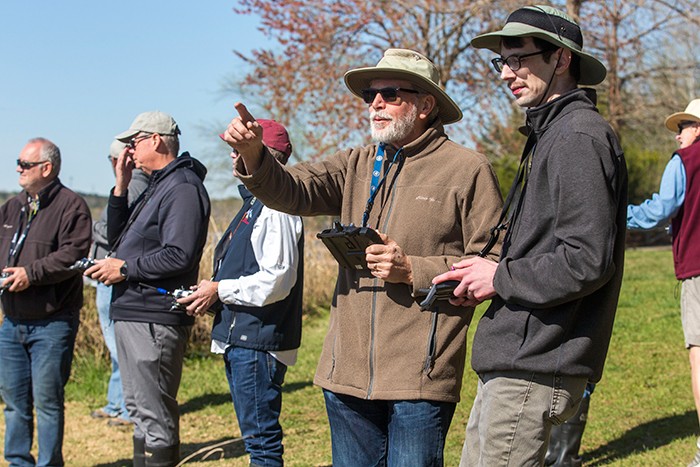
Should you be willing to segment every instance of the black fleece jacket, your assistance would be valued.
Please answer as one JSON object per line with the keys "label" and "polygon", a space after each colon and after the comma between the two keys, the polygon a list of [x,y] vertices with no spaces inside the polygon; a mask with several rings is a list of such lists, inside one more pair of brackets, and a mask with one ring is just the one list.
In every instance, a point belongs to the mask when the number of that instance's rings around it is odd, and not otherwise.
{"label": "black fleece jacket", "polygon": [[20,292],[4,292],[1,297],[4,314],[14,319],[31,320],[76,317],[83,304],[83,278],[78,272],[68,269],[71,265],[88,254],[91,240],[91,215],[86,202],[78,195],[61,184],[58,177],[38,193],[39,208],[33,219],[17,255],[9,257],[9,252],[13,237],[16,232],[18,237],[25,231],[29,217],[28,194],[24,191],[9,200],[0,207],[0,253],[4,266],[20,266],[25,268],[30,284],[28,288]]}
{"label": "black fleece jacket", "polygon": [[127,197],[110,196],[108,207],[108,238],[112,249],[117,248],[112,256],[126,261],[128,275],[126,280],[114,285],[110,317],[115,320],[155,323],[169,325],[192,325],[195,319],[182,311],[171,310],[172,298],[140,284],[145,284],[171,291],[180,287],[188,287],[197,283],[200,257],[206,241],[210,211],[209,197],[202,183],[206,174],[206,168],[186,152],[163,168],[152,173],[143,200],[129,210]]}
{"label": "black fleece jacket", "polygon": [[586,377],[593,382],[600,379],[611,335],[623,273],[627,194],[627,175],[624,157],[618,141],[611,128],[598,113],[594,105],[595,97],[592,90],[578,89],[527,112],[528,124],[537,140],[521,207],[505,240],[501,258],[493,281],[497,294],[478,325],[473,344],[472,367],[479,373],[513,370]]}

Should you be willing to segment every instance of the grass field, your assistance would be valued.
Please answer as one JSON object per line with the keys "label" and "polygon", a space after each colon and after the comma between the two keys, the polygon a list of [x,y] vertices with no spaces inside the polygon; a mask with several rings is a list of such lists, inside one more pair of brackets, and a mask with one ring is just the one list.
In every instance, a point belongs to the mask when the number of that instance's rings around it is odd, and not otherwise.
{"label": "grass field", "polygon": [[[670,249],[652,250],[628,250],[624,283],[604,377],[593,396],[588,425],[583,440],[582,452],[585,465],[654,466],[684,466],[694,454],[698,425],[690,389],[687,353],[684,348],[678,308],[678,287],[673,275]],[[107,363],[102,355],[88,353],[79,355],[73,367],[73,374],[67,388],[67,416],[64,449],[67,466],[115,466],[130,465],[131,447],[131,430],[126,428],[112,428],[89,418],[89,411],[103,404],[108,372]],[[330,440],[321,391],[311,383],[327,322],[327,312],[306,318],[298,364],[289,370],[286,381],[282,422],[285,429],[286,462],[291,466],[327,466],[331,465]],[[233,439],[239,435],[220,358],[198,351],[187,359],[180,392],[182,453],[184,457],[208,445]],[[466,421],[475,392],[476,376],[469,370],[465,375],[462,396],[447,440],[446,466],[458,465]],[[218,452],[225,459],[194,462],[190,465],[212,466],[248,466],[248,461],[239,444],[235,442]],[[4,421],[0,426],[0,434],[4,434]]]}

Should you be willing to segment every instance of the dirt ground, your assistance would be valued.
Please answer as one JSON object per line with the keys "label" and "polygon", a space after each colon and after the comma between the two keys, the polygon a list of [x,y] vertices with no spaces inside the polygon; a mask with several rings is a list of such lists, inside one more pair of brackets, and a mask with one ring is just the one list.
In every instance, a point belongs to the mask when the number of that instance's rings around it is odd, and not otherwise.
{"label": "dirt ground", "polygon": [[[92,419],[89,415],[91,408],[80,402],[67,402],[66,407],[66,417],[64,447],[63,451],[66,466],[86,467],[90,466],[107,467],[130,466],[132,455],[132,430],[131,426],[119,427],[108,426],[106,421]],[[220,416],[204,416],[200,413],[193,412],[182,416],[181,421],[183,444],[181,448],[181,457],[186,464],[194,466],[199,465],[210,467],[228,466],[241,467],[249,464],[240,440],[227,433],[212,433],[211,427],[217,427],[218,431],[223,424]],[[1,411],[5,405],[0,403],[0,438],[4,438],[4,418]],[[6,466],[5,458],[0,458],[0,465]],[[36,435],[33,453],[36,457]]]}

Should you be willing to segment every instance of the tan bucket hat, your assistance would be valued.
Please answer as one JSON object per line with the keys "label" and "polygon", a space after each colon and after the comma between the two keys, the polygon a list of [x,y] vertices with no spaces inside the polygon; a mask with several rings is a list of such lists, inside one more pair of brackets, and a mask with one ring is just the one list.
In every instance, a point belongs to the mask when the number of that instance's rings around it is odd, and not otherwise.
{"label": "tan bucket hat", "polygon": [[354,95],[362,98],[362,90],[370,87],[370,82],[375,79],[396,79],[410,82],[436,98],[440,117],[443,124],[449,124],[459,121],[463,117],[461,110],[442,88],[439,71],[431,61],[420,53],[406,49],[388,49],[375,67],[368,67],[349,70],[344,76],[345,84]]}
{"label": "tan bucket hat", "polygon": [[666,118],[665,123],[666,128],[673,132],[677,132],[679,123],[683,121],[689,121],[700,122],[700,99],[694,99],[689,103],[684,112],[677,112],[670,115]]}
{"label": "tan bucket hat", "polygon": [[510,14],[502,30],[483,34],[472,39],[471,45],[476,48],[486,48],[500,55],[500,45],[502,37],[536,37],[569,50],[580,58],[580,75],[579,84],[586,85],[596,85],[604,80],[607,72],[606,68],[599,60],[583,51],[583,37],[580,27],[572,18],[561,11],[546,5],[536,5],[520,8]]}

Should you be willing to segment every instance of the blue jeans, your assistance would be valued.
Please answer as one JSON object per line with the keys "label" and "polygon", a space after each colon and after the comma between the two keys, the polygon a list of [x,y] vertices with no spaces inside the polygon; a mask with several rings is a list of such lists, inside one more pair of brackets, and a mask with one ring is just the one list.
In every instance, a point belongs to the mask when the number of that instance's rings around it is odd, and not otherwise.
{"label": "blue jeans", "polygon": [[251,465],[270,466],[282,466],[283,447],[282,442],[283,434],[279,419],[282,402],[282,386],[287,369],[287,366],[278,361],[267,352],[231,346],[226,349],[224,356],[225,368],[236,415],[250,460]]}
{"label": "blue jeans", "polygon": [[[69,378],[75,339],[79,323],[77,312],[75,318],[38,320],[16,320],[6,317],[0,329],[0,394],[6,405],[4,412],[6,427],[4,449],[5,458],[11,466],[63,466],[62,446],[64,431],[64,387]],[[33,407],[37,408],[38,460],[36,464],[31,452],[33,430]]]}
{"label": "blue jeans", "polygon": [[114,330],[114,324],[109,315],[111,302],[112,287],[98,282],[96,292],[96,303],[99,319],[104,340],[110,355],[112,370],[108,384],[107,397],[107,405],[102,410],[112,416],[121,418],[128,421],[130,419],[124,402],[121,378],[118,361]]}
{"label": "blue jeans", "polygon": [[420,400],[404,400],[390,401],[361,399],[324,390],[324,394],[331,431],[333,467],[378,466],[443,466],[443,454],[445,439],[456,407],[455,403]]}

